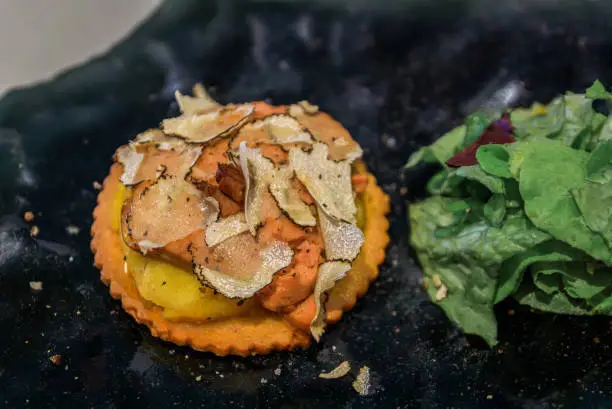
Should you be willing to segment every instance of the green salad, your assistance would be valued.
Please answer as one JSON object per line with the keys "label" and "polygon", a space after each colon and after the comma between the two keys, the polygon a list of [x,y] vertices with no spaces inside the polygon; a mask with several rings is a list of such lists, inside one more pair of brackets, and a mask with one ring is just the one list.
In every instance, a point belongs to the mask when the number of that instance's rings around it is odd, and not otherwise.
{"label": "green salad", "polygon": [[535,104],[530,109],[517,109],[503,114],[475,113],[466,118],[465,123],[412,155],[406,166],[410,168],[424,162],[439,164],[441,168],[427,183],[428,198],[410,205],[411,241],[423,269],[427,293],[464,332],[480,336],[490,345],[497,344],[497,326],[494,305],[509,297],[532,308],[553,313],[583,315],[603,314],[612,315],[612,118],[593,110],[593,100],[612,98],[601,83],[597,81],[583,94],[566,93],[546,105]]}

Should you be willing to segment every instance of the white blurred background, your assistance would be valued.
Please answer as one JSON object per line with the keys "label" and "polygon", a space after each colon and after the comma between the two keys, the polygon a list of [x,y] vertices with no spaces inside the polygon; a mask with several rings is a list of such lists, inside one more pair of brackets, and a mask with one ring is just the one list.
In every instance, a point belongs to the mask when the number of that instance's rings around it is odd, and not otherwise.
{"label": "white blurred background", "polygon": [[0,0],[0,95],[10,87],[27,84],[45,79],[63,69],[81,62],[106,50],[129,33],[137,23],[146,18],[162,0]]}

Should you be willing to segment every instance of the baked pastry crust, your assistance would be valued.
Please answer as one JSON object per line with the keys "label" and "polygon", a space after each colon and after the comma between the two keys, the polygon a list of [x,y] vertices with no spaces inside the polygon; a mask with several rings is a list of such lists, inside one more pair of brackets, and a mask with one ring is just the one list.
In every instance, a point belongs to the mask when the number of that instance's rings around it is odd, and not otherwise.
{"label": "baked pastry crust", "polygon": [[[120,180],[123,166],[114,163],[98,197],[98,204],[94,211],[94,221],[91,231],[92,237],[91,248],[95,255],[95,265],[100,269],[102,281],[109,286],[111,296],[121,301],[123,309],[138,322],[147,326],[153,336],[176,344],[189,346],[196,350],[212,352],[220,356],[231,354],[243,356],[254,354],[266,354],[276,350],[288,350],[308,347],[311,341],[311,334],[293,326],[279,314],[262,310],[249,315],[202,322],[170,321],[163,316],[162,308],[147,301],[140,296],[131,273],[125,265],[120,228],[114,220],[120,216],[115,214],[117,207],[115,202],[120,195],[122,187]],[[368,173],[363,162],[357,162],[356,173],[366,174],[369,182],[363,195],[365,219],[364,231],[365,239],[359,255],[352,263],[352,268],[342,280],[338,281],[328,295],[326,305],[327,323],[333,323],[339,321],[344,312],[352,309],[358,298],[365,294],[370,284],[378,275],[379,265],[383,262],[389,239],[387,232],[389,225],[386,215],[390,209],[388,196],[381,190],[372,174]]]}

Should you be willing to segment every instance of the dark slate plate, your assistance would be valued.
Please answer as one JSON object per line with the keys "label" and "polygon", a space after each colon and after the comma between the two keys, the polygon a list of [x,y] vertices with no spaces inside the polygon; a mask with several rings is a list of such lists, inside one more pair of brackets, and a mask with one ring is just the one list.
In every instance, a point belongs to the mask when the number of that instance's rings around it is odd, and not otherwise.
{"label": "dark slate plate", "polygon": [[[175,0],[164,5],[159,13],[108,54],[36,87],[12,91],[0,103],[0,329],[0,407],[79,407],[305,407],[508,408],[608,408],[612,406],[611,321],[607,318],[573,318],[531,312],[511,303],[498,307],[501,343],[494,351],[458,332],[418,289],[419,272],[409,254],[403,187],[418,195],[425,176],[401,176],[401,166],[412,151],[459,123],[464,114],[482,105],[526,104],[536,100],[546,100],[567,89],[582,90],[598,77],[612,85],[612,46],[609,8],[597,2],[511,2],[493,7],[477,1],[383,2],[365,7],[353,2],[269,4]],[[171,97],[174,89],[188,90],[196,80],[211,86],[213,95],[225,102],[267,98],[278,104],[305,98],[316,102],[346,125],[365,148],[367,161],[393,199],[392,242],[380,278],[352,312],[330,330],[322,343],[307,350],[245,359],[198,353],[156,340],[124,313],[99,281],[89,249],[89,228],[96,195],[91,182],[105,178],[113,150],[140,130],[156,125],[163,117],[178,111]],[[372,368],[374,388],[372,396],[359,397],[350,386],[355,373],[338,381],[319,380],[317,374],[345,360]],[[40,235],[33,240],[22,217],[24,210],[34,210]],[[33,293],[27,282],[43,280],[43,292]],[[59,367],[48,361],[54,353],[65,358]],[[67,234],[69,224],[81,228],[77,235]]]}

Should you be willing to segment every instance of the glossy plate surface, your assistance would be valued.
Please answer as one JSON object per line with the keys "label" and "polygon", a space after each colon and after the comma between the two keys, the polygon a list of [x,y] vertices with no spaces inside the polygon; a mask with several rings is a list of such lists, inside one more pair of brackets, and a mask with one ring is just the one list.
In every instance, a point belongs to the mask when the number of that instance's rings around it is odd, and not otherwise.
{"label": "glossy plate surface", "polygon": [[[585,2],[545,9],[538,1],[482,8],[483,2],[419,2],[393,6],[391,2],[366,8],[340,3],[298,3],[172,1],[123,43],[104,56],[40,86],[11,92],[0,103],[0,390],[0,407],[191,407],[372,408],[604,408],[612,406],[611,320],[607,317],[585,318],[533,313],[511,302],[497,307],[501,343],[494,351],[457,331],[419,289],[420,272],[410,257],[404,201],[419,194],[427,175],[402,175],[401,168],[410,153],[460,122],[465,114],[482,105],[521,105],[548,100],[567,89],[581,91],[596,78],[612,85],[612,35],[610,10],[601,3]],[[379,279],[357,306],[316,345],[308,350],[249,358],[220,358],[159,342],[123,312],[99,280],[89,248],[89,232],[96,195],[92,182],[102,180],[108,171],[113,151],[136,133],[177,112],[172,96],[175,89],[186,91],[198,80],[211,87],[211,93],[222,102],[268,99],[279,104],[308,98],[341,121],[362,145],[367,163],[393,200],[391,244]],[[350,387],[359,366],[371,367],[373,388],[371,396],[361,397]],[[317,377],[346,359],[352,363],[352,374],[340,380],[322,380]],[[31,291],[29,281],[43,281],[42,292]],[[23,221],[25,210],[37,215],[30,225]],[[29,236],[31,224],[41,229],[35,240]],[[59,353],[64,361],[55,366],[48,358]]]}

